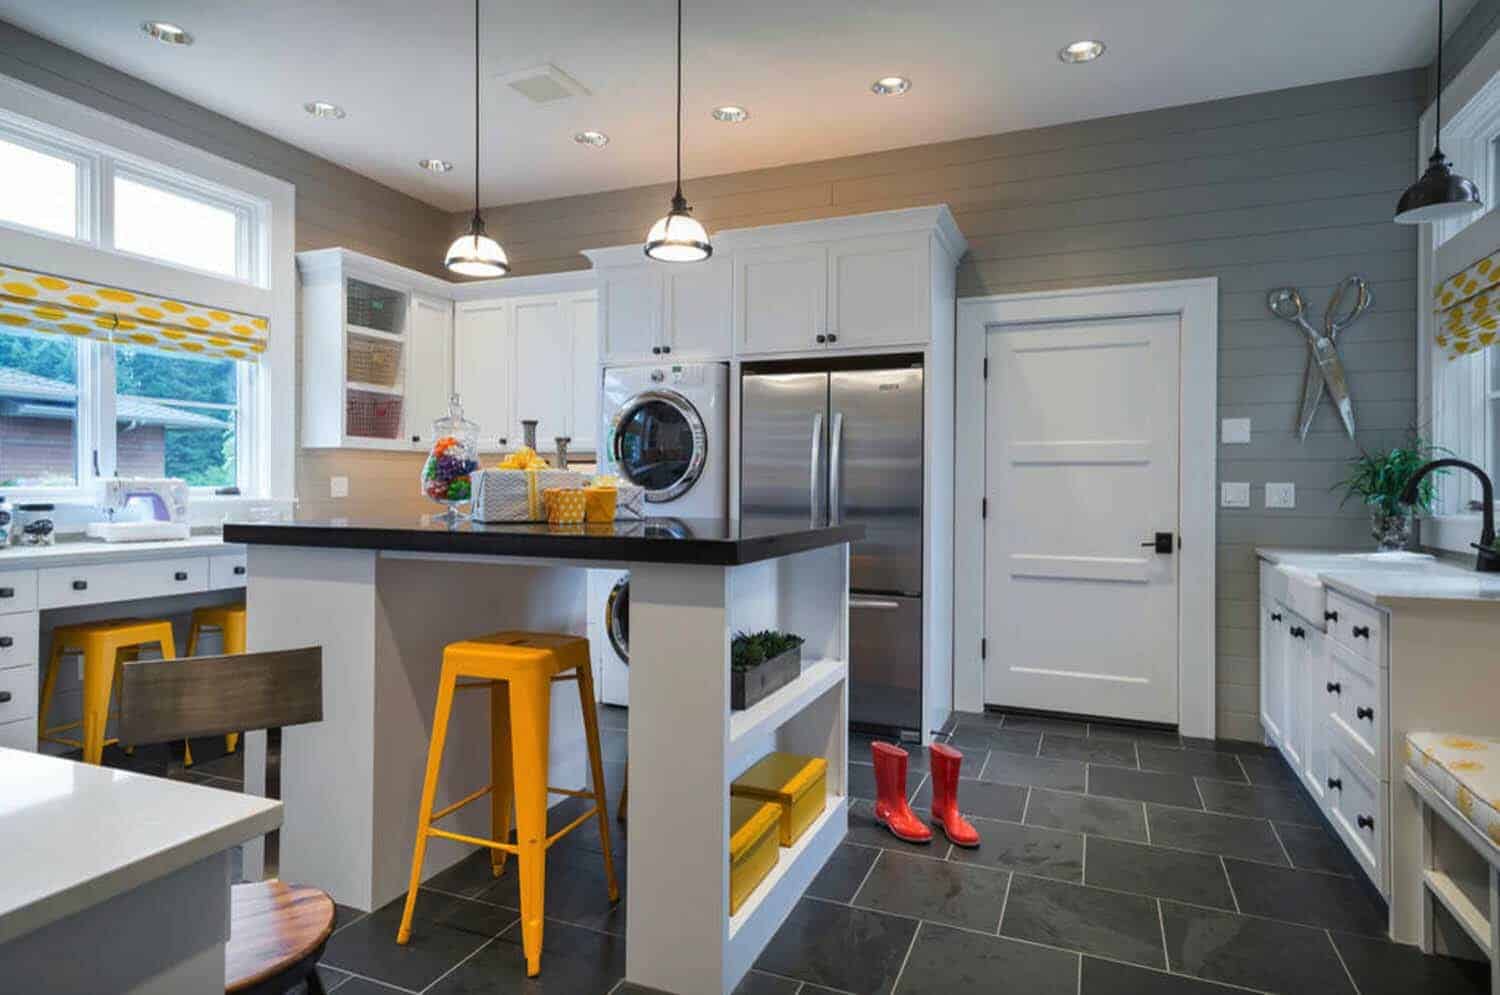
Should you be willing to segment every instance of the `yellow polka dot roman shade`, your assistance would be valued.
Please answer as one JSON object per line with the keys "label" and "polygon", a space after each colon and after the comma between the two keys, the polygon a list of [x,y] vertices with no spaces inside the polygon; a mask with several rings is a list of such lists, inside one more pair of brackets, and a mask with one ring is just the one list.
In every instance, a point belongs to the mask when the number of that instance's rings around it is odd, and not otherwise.
{"label": "yellow polka dot roman shade", "polygon": [[1437,318],[1435,341],[1437,346],[1450,360],[1485,349],[1495,343],[1500,330],[1500,250],[1444,280],[1435,290],[1435,307]]}
{"label": "yellow polka dot roman shade", "polygon": [[255,361],[267,348],[268,322],[263,318],[6,266],[0,266],[0,330],[106,341],[204,357]]}

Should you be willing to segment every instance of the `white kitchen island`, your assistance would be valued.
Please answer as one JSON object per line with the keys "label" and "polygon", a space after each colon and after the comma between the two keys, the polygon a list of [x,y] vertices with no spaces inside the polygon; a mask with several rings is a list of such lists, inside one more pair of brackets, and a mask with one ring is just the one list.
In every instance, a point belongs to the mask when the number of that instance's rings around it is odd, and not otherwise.
{"label": "white kitchen island", "polygon": [[[627,862],[627,980],[682,995],[732,991],[846,833],[848,543],[861,529],[678,519],[581,526],[443,524],[442,520],[362,520],[227,524],[226,539],[249,546],[249,649],[256,651],[322,645],[324,653],[324,722],[285,730],[281,789],[287,813],[281,839],[281,876],[327,889],[337,901],[369,910],[399,897],[406,887],[443,645],[504,628],[586,633],[585,578],[591,566],[631,570],[630,843]],[[732,918],[728,913],[729,782],[774,748],[825,757],[828,763],[826,810]],[[779,628],[805,637],[802,677],[747,711],[730,710],[729,644],[735,631]],[[489,783],[488,713],[483,701],[458,702],[450,726],[436,805],[444,807]],[[577,696],[553,694],[549,784],[568,788],[586,784],[584,740]],[[472,852],[459,844],[434,839],[428,847],[424,880]],[[454,815],[448,829],[488,837],[487,808],[475,805]],[[262,735],[247,738],[247,771],[261,770]],[[256,854],[247,852],[247,875],[255,877]]]}

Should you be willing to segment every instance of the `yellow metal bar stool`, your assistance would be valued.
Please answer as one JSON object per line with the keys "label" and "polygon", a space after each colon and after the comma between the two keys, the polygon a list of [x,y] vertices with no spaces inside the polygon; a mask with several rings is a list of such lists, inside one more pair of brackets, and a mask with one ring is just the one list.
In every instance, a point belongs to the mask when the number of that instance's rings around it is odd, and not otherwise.
{"label": "yellow metal bar stool", "polygon": [[[205,630],[218,630],[221,634],[222,644],[221,653],[225,655],[246,654],[246,606],[241,603],[222,606],[198,608],[192,612],[187,655],[191,657],[197,656],[200,637]],[[226,750],[232,754],[236,749],[239,739],[238,732],[225,735]],[[190,753],[185,759],[185,765],[191,766]]]}
{"label": "yellow metal bar stool", "polygon": [[[517,854],[524,954],[528,977],[539,974],[543,934],[546,850],[593,817],[598,820],[610,902],[620,898],[612,858],[601,752],[587,639],[568,635],[507,631],[445,646],[417,829],[410,884],[397,936],[399,945],[409,941],[428,837],[436,836],[490,849],[494,876],[501,875],[507,854]],[[491,784],[437,811],[433,811],[445,739],[455,691],[487,687],[491,704]],[[561,789],[547,786],[551,684],[571,680],[578,683],[594,790]],[[492,831],[490,840],[433,827],[432,823],[488,795],[491,800]],[[547,797],[549,793],[590,799],[595,803],[589,810],[553,834],[547,831]],[[509,843],[513,802],[517,843]]]}
{"label": "yellow metal bar stool", "polygon": [[[142,647],[158,643],[163,659],[176,659],[175,642],[170,622],[163,620],[122,619],[60,626],[54,629],[38,714],[38,740],[82,748],[84,763],[99,765],[104,747],[116,743],[117,739],[105,737],[117,671],[122,663],[136,659]],[[63,655],[70,652],[81,653],[84,659],[82,720],[55,726],[47,725]],[[73,739],[58,734],[81,726],[82,739]]]}

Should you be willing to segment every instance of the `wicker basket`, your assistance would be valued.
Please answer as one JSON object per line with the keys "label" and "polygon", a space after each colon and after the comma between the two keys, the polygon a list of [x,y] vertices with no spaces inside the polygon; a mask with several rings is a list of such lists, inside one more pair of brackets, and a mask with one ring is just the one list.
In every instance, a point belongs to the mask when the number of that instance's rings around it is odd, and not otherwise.
{"label": "wicker basket", "polygon": [[399,335],[403,331],[405,310],[405,294],[367,283],[350,277],[346,282],[346,321],[350,324]]}
{"label": "wicker basket", "polygon": [[346,434],[350,436],[377,439],[394,439],[399,436],[402,426],[403,398],[396,396],[351,389],[346,392]]}
{"label": "wicker basket", "polygon": [[398,384],[401,374],[402,345],[398,343],[351,334],[347,337],[346,350],[346,368],[347,379],[357,382],[389,387],[394,387]]}

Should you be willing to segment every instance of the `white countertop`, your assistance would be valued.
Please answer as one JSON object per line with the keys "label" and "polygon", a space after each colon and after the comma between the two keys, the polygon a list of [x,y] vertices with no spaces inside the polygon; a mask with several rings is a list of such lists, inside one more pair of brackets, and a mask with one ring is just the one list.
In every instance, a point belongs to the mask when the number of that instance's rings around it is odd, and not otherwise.
{"label": "white countertop", "polygon": [[1326,587],[1367,603],[1383,605],[1401,601],[1452,601],[1500,604],[1500,573],[1481,573],[1449,561],[1438,559],[1416,563],[1384,563],[1361,558],[1361,551],[1335,551],[1258,547],[1256,555],[1270,563],[1287,566],[1315,575]]}
{"label": "white countertop", "polygon": [[0,571],[10,568],[30,568],[122,562],[181,554],[239,553],[246,549],[243,545],[225,543],[218,532],[210,534],[194,535],[186,539],[110,543],[94,539],[61,539],[52,546],[0,546]]}
{"label": "white countertop", "polygon": [[268,799],[20,751],[0,748],[0,944],[114,897],[281,826],[282,804]]}

